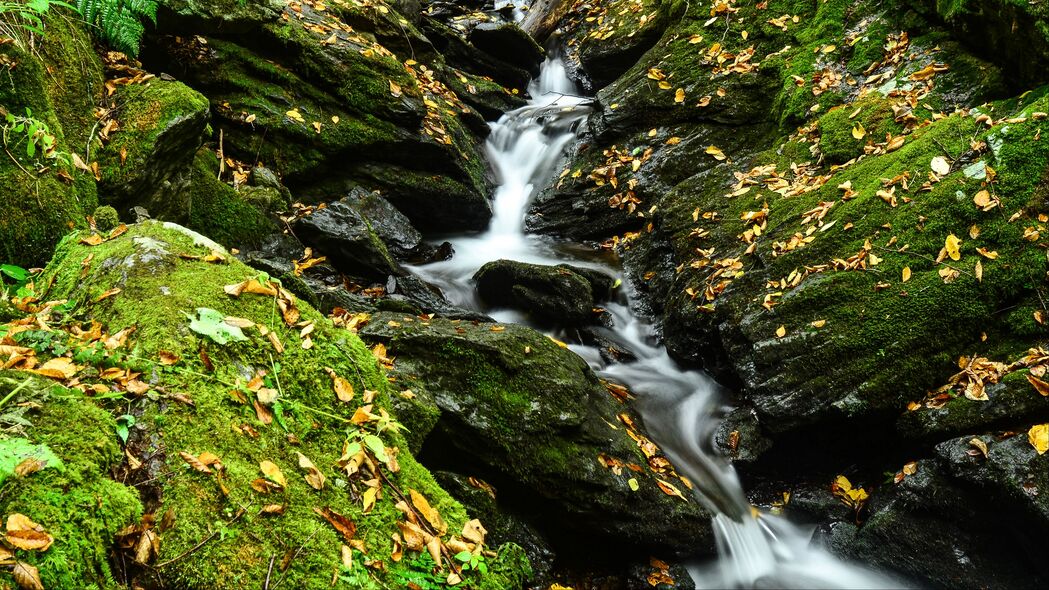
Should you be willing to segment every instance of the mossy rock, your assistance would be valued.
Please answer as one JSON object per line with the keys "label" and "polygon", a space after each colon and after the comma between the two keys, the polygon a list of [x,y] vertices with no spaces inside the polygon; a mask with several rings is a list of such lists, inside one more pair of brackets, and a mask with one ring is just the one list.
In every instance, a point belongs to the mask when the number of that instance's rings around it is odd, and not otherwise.
{"label": "mossy rock", "polygon": [[890,102],[876,92],[850,105],[836,107],[819,118],[820,141],[819,148],[828,164],[842,164],[863,154],[865,145],[870,141],[882,142],[887,134],[899,134],[903,127],[895,122]]}
{"label": "mossy rock", "polygon": [[98,153],[101,176],[99,188],[103,201],[124,210],[136,204],[146,207],[154,218],[184,223],[190,214],[182,200],[166,198],[162,187],[188,166],[204,139],[209,119],[209,103],[202,95],[179,82],[154,79],[143,84],[122,86],[114,96],[120,108],[114,115],[120,122],[119,129]]}
{"label": "mossy rock", "polygon": [[0,236],[0,260],[28,267],[43,264],[58,239],[73,228],[86,226],[86,217],[97,205],[95,182],[91,176],[72,167],[71,151],[82,153],[93,121],[92,110],[102,87],[102,71],[88,34],[71,19],[55,17],[47,22],[47,36],[34,52],[25,52],[12,43],[0,46],[0,57],[11,67],[4,67],[5,82],[0,85],[0,114],[31,117],[45,123],[55,140],[55,151],[62,157],[53,159],[27,155],[27,137],[12,130],[6,132],[6,152],[0,159]]}
{"label": "mossy rock", "polygon": [[[118,587],[110,559],[114,536],[124,527],[138,522],[142,508],[137,489],[111,479],[111,471],[124,459],[113,416],[81,393],[48,383],[41,377],[18,371],[0,371],[0,390],[5,396],[15,391],[15,402],[27,404],[31,409],[17,411],[24,434],[5,434],[0,440],[0,456],[5,457],[4,473],[0,475],[0,512],[6,517],[15,513],[23,514],[44,528],[55,540],[47,551],[17,551],[17,558],[38,568],[43,587],[61,589],[83,588],[106,589]],[[46,461],[42,469],[22,477],[7,472],[7,449],[23,449],[12,457],[12,462],[31,457]],[[0,583],[12,583],[11,573],[5,570],[0,576]],[[89,424],[91,428],[70,428],[75,424]],[[16,404],[10,402],[5,411],[11,412]]]}
{"label": "mossy rock", "polygon": [[424,443],[425,452],[438,457],[453,470],[480,475],[503,492],[515,513],[527,515],[528,522],[558,539],[561,547],[573,548],[583,538],[589,546],[600,544],[602,553],[619,555],[639,546],[674,553],[713,550],[708,513],[692,499],[677,498],[661,491],[656,480],[667,477],[642,466],[638,472],[625,468],[618,474],[600,464],[599,456],[608,456],[627,464],[646,465],[646,458],[624,428],[614,426],[629,409],[613,398],[580,357],[540,333],[519,325],[499,325],[440,319],[424,320],[397,313],[374,314],[360,335],[368,342],[383,343],[394,362],[398,382],[413,389],[425,388],[426,398],[440,410],[436,425]]}
{"label": "mossy rock", "polygon": [[[451,535],[465,524],[468,515],[411,456],[404,439],[394,428],[377,433],[387,453],[396,454],[400,470],[382,475],[382,491],[369,513],[362,508],[363,482],[335,467],[348,437],[359,429],[349,422],[365,390],[374,391],[373,412],[390,407],[387,380],[373,356],[354,333],[336,327],[302,301],[297,302],[301,321],[315,326],[306,347],[298,326],[286,327],[272,297],[245,293],[236,298],[226,294],[223,287],[261,276],[225,253],[226,262],[207,262],[201,258],[223,247],[178,225],[150,221],[131,226],[125,234],[93,247],[81,241],[85,234],[73,234],[63,241],[38,284],[49,286],[43,296],[66,298],[77,303],[72,315],[79,320],[99,320],[110,333],[134,327],[125,362],[142,369],[156,392],[180,392],[192,400],[192,406],[149,396],[118,406],[138,416],[131,447],[157,463],[157,477],[149,477],[151,498],[145,509],[158,515],[172,510],[176,525],[162,533],[156,569],[141,574],[142,580],[185,588],[237,588],[266,579],[270,561],[293,555],[279,577],[295,588],[329,588],[334,575],[372,587],[400,586],[413,576],[428,574],[410,551],[401,562],[390,559],[401,512],[394,507],[399,491],[418,490],[443,515]],[[193,331],[190,326],[202,307],[264,325],[284,344],[283,352],[256,328],[244,328],[245,335],[223,344]],[[495,588],[521,587],[529,568],[519,548],[507,545],[489,560],[489,575],[465,578],[466,587]],[[326,507],[354,521],[366,554],[355,551],[355,567],[340,572],[340,545],[348,541],[313,510]],[[230,391],[248,395],[241,384],[260,369],[269,372],[266,381],[277,393],[266,419]],[[288,479],[284,488],[265,494],[252,488],[264,460],[274,462]],[[222,479],[191,469],[179,453],[198,455],[206,451],[216,454],[223,464]],[[304,482],[298,453],[307,456],[327,478],[320,491]],[[351,404],[337,400],[329,370],[347,380],[357,394]],[[169,367],[156,362],[162,350],[181,359]],[[364,571],[363,560],[383,560],[386,568]],[[262,505],[284,505],[283,514],[261,513]],[[117,287],[120,294],[99,300],[98,293]]]}
{"label": "mossy rock", "polygon": [[256,245],[268,235],[276,231],[277,223],[246,196],[244,189],[238,191],[226,183],[218,180],[219,161],[215,154],[205,147],[196,153],[188,172],[184,173],[172,198],[185,199],[188,212],[187,227],[211,237],[228,247],[248,247]]}

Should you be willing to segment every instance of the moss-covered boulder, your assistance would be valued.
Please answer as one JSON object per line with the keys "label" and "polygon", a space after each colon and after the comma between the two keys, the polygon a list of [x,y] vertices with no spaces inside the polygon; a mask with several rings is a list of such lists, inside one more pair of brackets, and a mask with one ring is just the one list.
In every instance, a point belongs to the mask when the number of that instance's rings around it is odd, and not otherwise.
{"label": "moss-covered boulder", "polygon": [[558,325],[579,325],[596,320],[595,302],[607,299],[610,292],[611,278],[603,281],[601,273],[594,273],[595,284],[578,269],[567,265],[552,266],[526,263],[509,260],[497,260],[485,264],[474,275],[478,294],[485,303],[494,307],[503,307],[525,311],[536,321]]}
{"label": "moss-covered boulder", "polygon": [[393,364],[399,387],[410,389],[409,402],[438,411],[432,432],[414,434],[425,437],[423,455],[437,457],[455,471],[479,476],[493,484],[508,500],[511,511],[526,515],[529,522],[555,539],[555,548],[577,550],[581,541],[592,551],[620,555],[639,549],[684,553],[713,550],[709,516],[688,493],[685,486],[639,426],[633,413],[601,384],[582,359],[547,337],[526,327],[437,319],[427,320],[399,314],[375,314],[360,335],[368,342],[383,344]]}
{"label": "moss-covered boulder", "polygon": [[[277,225],[269,214],[285,208],[286,203],[269,201],[264,203],[248,198],[254,187],[241,186],[239,190],[218,179],[219,165],[218,158],[208,148],[202,148],[196,154],[187,170],[183,171],[161,194],[170,199],[183,200],[188,211],[187,226],[216,240],[226,246],[243,248],[257,245],[268,235],[276,231]],[[271,191],[265,194],[271,197],[275,193]]]}
{"label": "moss-covered boulder", "polygon": [[[367,588],[443,582],[450,570],[443,548],[435,564],[421,544],[432,536],[455,546],[468,516],[412,457],[389,409],[388,381],[371,353],[351,331],[338,327],[266,277],[235,260],[216,243],[174,224],[143,222],[111,237],[75,233],[65,239],[37,284],[42,298],[69,300],[67,320],[79,327],[96,320],[104,335],[69,342],[83,384],[103,381],[99,372],[134,370],[139,386],[118,378],[107,388],[112,395],[81,401],[135,417],[118,473],[142,492],[143,509],[156,517],[142,525],[158,540],[146,559],[152,567],[136,569],[126,556],[124,578],[133,583],[194,588],[235,588],[271,577],[297,588],[328,588],[333,583]],[[529,568],[519,548],[510,545],[484,554],[488,575],[462,574],[467,588],[508,588],[521,586]],[[120,460],[116,436],[109,418],[101,421],[98,464]],[[93,578],[86,576],[60,587],[86,587]],[[72,501],[92,492],[72,486]],[[137,504],[128,503],[125,517],[137,514]],[[36,354],[51,354],[58,349],[48,345]],[[66,415],[63,428],[80,420]],[[54,519],[41,512],[40,522],[50,524]]]}
{"label": "moss-covered boulder", "polygon": [[[113,415],[99,407],[82,393],[49,383],[43,377],[20,371],[2,371],[0,375],[0,389],[9,405],[4,406],[0,418],[7,425],[18,424],[0,437],[0,513],[6,521],[12,514],[22,514],[45,529],[54,541],[47,550],[16,550],[16,559],[38,569],[45,588],[115,588],[117,574],[111,566],[111,548],[116,534],[125,527],[137,523],[143,510],[138,491],[132,487],[111,479],[111,473],[124,460]],[[11,573],[5,569],[0,580],[12,581]],[[70,428],[75,424],[90,425],[90,428]],[[35,461],[34,467],[26,471],[25,466]]]}
{"label": "moss-covered boulder", "polygon": [[[222,134],[224,154],[254,164],[260,161],[277,172],[298,199],[328,200],[356,185],[380,190],[419,227],[444,231],[483,228],[491,215],[486,196],[488,185],[486,166],[479,154],[479,132],[486,131],[482,118],[437,78],[444,64],[414,27],[385,6],[367,5],[315,10],[311,5],[280,6],[278,12],[254,11],[244,19],[264,21],[248,28],[231,26],[215,37],[197,37],[189,19],[166,30],[176,35],[160,38],[143,56],[147,64],[173,72],[211,100],[214,130]],[[177,10],[210,14],[219,2],[185,2]],[[228,13],[235,20],[239,10]]]}
{"label": "moss-covered boulder", "polygon": [[209,117],[209,103],[202,95],[179,82],[154,79],[142,84],[123,86],[114,94],[114,103],[119,106],[112,115],[119,123],[118,129],[98,153],[101,178],[98,185],[102,201],[123,210],[133,205],[143,206],[156,218],[185,224],[191,211],[186,192],[164,190],[176,174],[185,170],[202,144]]}
{"label": "moss-covered boulder", "polygon": [[72,153],[83,153],[94,121],[92,111],[102,91],[102,69],[88,33],[72,19],[57,16],[46,23],[47,34],[30,51],[16,43],[0,44],[0,65],[5,81],[0,87],[0,123],[4,128],[4,154],[0,154],[0,251],[0,260],[29,267],[44,264],[58,239],[73,228],[86,226],[86,217],[97,205],[95,182],[91,175],[75,168]]}

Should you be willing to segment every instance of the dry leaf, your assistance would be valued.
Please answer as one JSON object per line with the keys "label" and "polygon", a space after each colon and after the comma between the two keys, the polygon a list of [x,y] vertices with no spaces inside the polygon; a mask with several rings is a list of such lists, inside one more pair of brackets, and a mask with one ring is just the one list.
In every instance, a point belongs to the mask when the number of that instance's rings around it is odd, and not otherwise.
{"label": "dry leaf", "polygon": [[722,161],[728,158],[718,147],[712,145],[706,148],[705,153],[714,157],[717,161]]}
{"label": "dry leaf", "polygon": [[947,236],[945,240],[945,249],[948,255],[952,260],[957,261],[961,259],[960,248],[961,242],[959,238],[952,233]]}
{"label": "dry leaf", "polygon": [[268,478],[279,485],[283,488],[287,488],[287,480],[277,465],[267,460],[265,460],[260,463],[260,471]]}
{"label": "dry leaf", "polygon": [[209,474],[213,472],[206,464],[197,457],[185,451],[180,451],[179,453],[180,457],[194,469],[203,473]]}
{"label": "dry leaf", "polygon": [[325,481],[325,477],[316,467],[311,460],[301,453],[297,453],[299,467],[307,470],[309,472],[304,477],[307,483],[312,487],[317,490],[323,489]]}
{"label": "dry leaf", "polygon": [[782,338],[786,336],[787,332],[787,331],[784,325],[781,325],[781,326],[777,328],[775,333],[777,338]]}
{"label": "dry leaf", "polygon": [[333,383],[333,387],[339,401],[348,402],[352,400],[354,396],[354,390],[351,383],[344,378],[336,374],[334,370],[328,367],[327,371]]}
{"label": "dry leaf", "polygon": [[8,544],[18,549],[37,551],[46,551],[51,545],[54,539],[42,527],[25,516],[18,513],[14,513],[8,516],[6,526],[7,531],[5,538]]}
{"label": "dry leaf", "polygon": [[989,452],[987,444],[978,437],[975,437],[968,441],[971,446],[978,450],[980,454],[982,454],[984,458],[988,458],[988,452]]}
{"label": "dry leaf", "polygon": [[16,562],[12,571],[12,575],[15,581],[22,590],[45,590],[39,576],[39,572],[36,567],[23,562]]}
{"label": "dry leaf", "polygon": [[443,535],[447,530],[447,526],[438,512],[432,508],[426,498],[420,493],[413,489],[408,489],[412,504],[416,509],[437,532]]}
{"label": "dry leaf", "polygon": [[1049,423],[1032,426],[1028,432],[1028,439],[1030,443],[1035,449],[1039,455],[1045,454],[1049,448]]}
{"label": "dry leaf", "polygon": [[348,542],[354,539],[356,532],[356,524],[348,518],[334,511],[327,507],[323,508],[318,508],[314,507],[313,511],[322,517],[332,525],[342,536]]}
{"label": "dry leaf", "polygon": [[1029,373],[1026,377],[1027,379],[1038,393],[1044,397],[1049,395],[1049,383],[1045,382]]}
{"label": "dry leaf", "polygon": [[906,282],[910,280],[911,276],[911,269],[908,267],[904,267],[902,271],[902,282]]}
{"label": "dry leaf", "polygon": [[941,177],[946,176],[950,170],[950,165],[945,158],[941,156],[937,156],[932,159],[930,164],[932,171]]}
{"label": "dry leaf", "polygon": [[857,123],[856,127],[853,127],[851,132],[853,137],[858,140],[862,140],[866,135],[866,131],[862,124],[863,123]]}

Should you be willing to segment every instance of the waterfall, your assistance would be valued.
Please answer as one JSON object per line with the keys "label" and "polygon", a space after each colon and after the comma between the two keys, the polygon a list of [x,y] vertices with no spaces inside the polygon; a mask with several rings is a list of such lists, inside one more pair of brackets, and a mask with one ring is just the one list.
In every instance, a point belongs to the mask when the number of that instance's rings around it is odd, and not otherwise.
{"label": "waterfall", "polygon": [[[636,360],[628,363],[605,364],[595,347],[580,345],[571,346],[601,377],[627,385],[638,398],[638,408],[649,434],[679,470],[693,482],[696,499],[711,512],[720,557],[713,564],[699,564],[690,571],[699,588],[874,588],[899,587],[900,583],[840,561],[820,549],[811,546],[804,531],[784,519],[766,514],[754,515],[733,466],[713,449],[711,437],[724,408],[717,384],[703,372],[681,368],[656,340],[652,326],[632,315],[629,302],[606,304],[614,320],[614,328],[603,328],[605,336],[633,354]],[[451,259],[411,269],[420,277],[442,288],[453,304],[479,309],[470,278],[484,263],[501,258],[543,264],[570,263],[599,268],[616,275],[619,269],[598,263],[575,260],[560,251],[552,240],[524,233],[524,217],[537,188],[551,183],[566,146],[576,139],[575,131],[589,113],[588,100],[578,96],[561,60],[555,56],[544,61],[539,78],[529,86],[530,102],[492,123],[486,151],[499,181],[493,197],[493,218],[489,229],[481,234],[451,238],[455,254]],[[525,321],[516,313],[498,310],[487,311],[501,321]]]}

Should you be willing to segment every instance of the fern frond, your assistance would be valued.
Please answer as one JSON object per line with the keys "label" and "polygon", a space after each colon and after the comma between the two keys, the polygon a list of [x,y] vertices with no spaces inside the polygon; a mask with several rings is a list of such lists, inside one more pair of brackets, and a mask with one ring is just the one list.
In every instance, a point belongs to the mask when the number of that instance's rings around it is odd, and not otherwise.
{"label": "fern frond", "polygon": [[159,4],[159,0],[77,0],[77,8],[86,22],[97,27],[97,35],[110,46],[129,55],[138,55],[140,41],[145,30],[143,21],[147,20],[155,24],[157,11]]}

